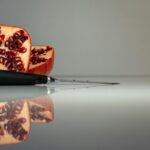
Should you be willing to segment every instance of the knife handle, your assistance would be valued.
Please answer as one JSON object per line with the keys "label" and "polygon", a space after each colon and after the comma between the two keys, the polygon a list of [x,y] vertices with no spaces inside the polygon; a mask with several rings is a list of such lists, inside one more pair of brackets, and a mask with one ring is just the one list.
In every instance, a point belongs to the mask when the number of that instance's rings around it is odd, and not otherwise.
{"label": "knife handle", "polygon": [[40,84],[44,84],[48,82],[48,78],[47,76],[39,75],[32,74],[26,73],[16,72],[8,71],[0,70],[0,85],[31,85]]}

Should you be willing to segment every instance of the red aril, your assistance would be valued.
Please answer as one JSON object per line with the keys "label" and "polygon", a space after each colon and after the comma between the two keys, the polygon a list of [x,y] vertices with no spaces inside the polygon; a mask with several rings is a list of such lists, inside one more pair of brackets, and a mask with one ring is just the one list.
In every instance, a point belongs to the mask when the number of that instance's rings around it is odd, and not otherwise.
{"label": "red aril", "polygon": [[0,70],[7,70],[21,72],[27,72],[28,70],[30,58],[31,46],[31,40],[29,35],[26,30],[23,29],[19,27],[14,26],[0,25]]}
{"label": "red aril", "polygon": [[53,67],[54,61],[54,48],[53,48],[49,46],[32,46],[30,61],[29,70],[28,72],[33,74],[48,75],[51,71]]}

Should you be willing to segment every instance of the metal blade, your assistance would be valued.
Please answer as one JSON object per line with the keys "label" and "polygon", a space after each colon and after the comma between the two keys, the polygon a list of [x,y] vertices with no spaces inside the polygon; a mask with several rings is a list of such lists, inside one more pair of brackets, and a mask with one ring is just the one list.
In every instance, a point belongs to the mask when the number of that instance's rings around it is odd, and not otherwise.
{"label": "metal blade", "polygon": [[84,80],[86,81],[82,80],[75,80],[63,79],[59,79],[49,76],[48,79],[49,82],[56,82],[54,81],[64,82],[77,83],[84,83],[97,84],[110,85],[116,85],[121,83],[113,82],[102,82],[104,81],[100,82],[98,81],[94,81]]}

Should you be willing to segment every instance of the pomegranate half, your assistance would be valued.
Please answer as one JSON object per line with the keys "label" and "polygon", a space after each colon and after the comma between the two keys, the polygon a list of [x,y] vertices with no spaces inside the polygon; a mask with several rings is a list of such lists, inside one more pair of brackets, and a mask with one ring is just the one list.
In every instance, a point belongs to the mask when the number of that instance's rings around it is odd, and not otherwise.
{"label": "pomegranate half", "polygon": [[31,46],[31,40],[29,35],[26,30],[23,29],[19,27],[14,26],[0,25],[0,69],[3,70],[7,70],[21,72],[27,72],[28,70],[30,58]]}
{"label": "pomegranate half", "polygon": [[29,134],[30,130],[30,121],[29,106],[27,101],[25,100],[21,101],[17,101],[3,102],[0,103],[0,145],[7,144],[16,144],[21,142],[25,140]]}
{"label": "pomegranate half", "polygon": [[54,48],[53,48],[49,46],[32,46],[30,61],[29,70],[28,72],[33,74],[48,75],[52,70],[54,62]]}
{"label": "pomegranate half", "polygon": [[31,122],[36,123],[47,123],[53,121],[54,117],[53,104],[51,98],[48,96],[39,96],[41,97],[37,97],[29,101],[30,112]]}

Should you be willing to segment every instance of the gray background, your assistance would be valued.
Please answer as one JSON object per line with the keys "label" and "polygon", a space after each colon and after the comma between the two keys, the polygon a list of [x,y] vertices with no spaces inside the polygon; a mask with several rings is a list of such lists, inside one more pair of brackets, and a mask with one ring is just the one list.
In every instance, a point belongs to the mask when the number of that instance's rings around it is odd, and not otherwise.
{"label": "gray background", "polygon": [[4,24],[17,25],[21,26],[27,29],[31,35],[33,44],[52,44],[55,48],[55,65],[52,73],[56,75],[150,75],[150,8],[150,0],[0,0],[0,23]]}

